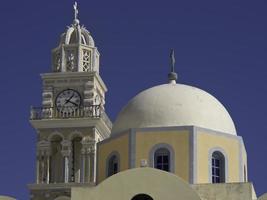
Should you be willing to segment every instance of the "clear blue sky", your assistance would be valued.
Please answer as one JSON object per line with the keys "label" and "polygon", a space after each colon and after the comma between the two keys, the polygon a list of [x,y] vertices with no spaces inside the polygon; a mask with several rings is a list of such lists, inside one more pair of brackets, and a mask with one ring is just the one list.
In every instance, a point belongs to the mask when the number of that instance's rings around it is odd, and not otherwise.
{"label": "clear blue sky", "polygon": [[[151,86],[166,83],[169,69],[169,49],[174,47],[176,54],[176,68],[179,78],[178,82],[196,86],[207,91],[219,99],[229,111],[235,123],[239,135],[243,137],[248,155],[249,180],[253,181],[257,194],[267,193],[266,182],[267,178],[266,161],[267,147],[266,143],[267,135],[267,86],[266,82],[267,72],[267,29],[266,25],[267,17],[267,2],[263,0],[252,1],[244,0],[207,1],[191,0],[178,1],[174,0],[157,1],[153,0],[118,1],[102,0],[95,1],[81,0],[79,4],[79,17],[81,22],[91,31],[101,55],[101,75],[109,90],[106,99],[106,110],[113,121],[121,108],[131,98],[139,92]],[[41,88],[40,73],[51,72],[51,49],[57,46],[60,35],[73,20],[72,1],[66,0],[26,1],[10,0],[1,2],[0,7],[1,26],[0,31],[1,53],[0,96],[1,110],[0,123],[1,127],[0,152],[0,194],[9,194],[24,200],[28,199],[28,191],[25,184],[34,182],[35,166],[35,148],[36,134],[28,122],[30,105],[39,106],[41,102]]]}

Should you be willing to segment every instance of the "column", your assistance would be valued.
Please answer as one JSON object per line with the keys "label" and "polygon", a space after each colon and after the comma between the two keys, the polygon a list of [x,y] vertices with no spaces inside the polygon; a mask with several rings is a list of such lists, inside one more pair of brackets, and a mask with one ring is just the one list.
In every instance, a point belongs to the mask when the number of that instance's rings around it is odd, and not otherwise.
{"label": "column", "polygon": [[50,148],[51,148],[50,144],[51,143],[46,140],[41,140],[37,142],[36,160],[36,182],[37,184],[44,183],[49,183],[50,173],[50,152],[51,152]]}
{"label": "column", "polygon": [[70,163],[69,163],[71,152],[71,142],[67,140],[63,140],[61,143],[62,147],[62,151],[61,151],[63,159],[63,177],[64,183],[68,183],[70,179],[69,177],[70,173]]}
{"label": "column", "polygon": [[40,170],[40,166],[39,155],[37,155],[36,158],[36,183],[39,184],[40,180],[40,173],[39,175]]}
{"label": "column", "polygon": [[95,144],[93,143],[92,145],[91,143],[89,156],[90,164],[90,182],[95,182]]}
{"label": "column", "polygon": [[68,183],[69,181],[69,157],[68,156],[64,156],[64,183]]}
{"label": "column", "polygon": [[81,150],[81,177],[80,182],[83,183],[85,182],[85,172],[84,174],[85,168],[85,152],[83,148]]}
{"label": "column", "polygon": [[48,154],[46,156],[46,171],[47,169],[46,176],[46,183],[49,184],[50,182],[50,155],[48,151]]}
{"label": "column", "polygon": [[83,155],[83,181],[85,183],[89,183],[90,179],[90,164],[89,151],[90,153],[89,148],[87,144],[85,146],[84,144],[83,150],[84,154]]}
{"label": "column", "polygon": [[82,156],[82,182],[85,183],[89,183],[90,181],[90,137],[84,137],[82,140],[82,148],[81,152]]}

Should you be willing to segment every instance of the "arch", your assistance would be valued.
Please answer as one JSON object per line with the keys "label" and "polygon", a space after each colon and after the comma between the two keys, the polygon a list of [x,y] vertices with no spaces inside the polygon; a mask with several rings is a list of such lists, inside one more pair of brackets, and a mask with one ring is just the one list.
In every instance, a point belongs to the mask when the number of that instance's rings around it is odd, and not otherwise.
{"label": "arch", "polygon": [[72,132],[71,132],[68,137],[69,142],[70,141],[74,138],[78,136],[79,137],[83,138],[83,136],[82,132],[76,130]]}
{"label": "arch", "polygon": [[[153,146],[149,153],[149,163],[151,167],[156,168],[155,163],[156,163],[155,156],[157,152],[160,153],[164,153],[162,152],[168,153],[168,171],[174,173],[175,171],[175,154],[173,149],[172,146],[166,143],[161,143]],[[162,159],[164,159],[163,156]],[[166,169],[165,171],[167,171]]]}
{"label": "arch", "polygon": [[106,160],[106,177],[108,177],[113,175],[119,172],[120,170],[120,156],[118,152],[116,151],[114,151],[110,153]]}
{"label": "arch", "polygon": [[221,183],[228,182],[228,160],[226,152],[221,148],[219,147],[214,148],[210,149],[209,154],[209,182],[212,183]]}
{"label": "arch", "polygon": [[59,197],[58,197],[55,199],[53,200],[70,200],[70,197],[65,196],[61,196]]}
{"label": "arch", "polygon": [[65,39],[65,44],[70,44],[70,40],[71,36],[74,31],[74,28],[72,27],[70,27],[67,31]]}
{"label": "arch", "polygon": [[50,141],[55,137],[58,136],[62,138],[63,141],[64,139],[64,138],[63,134],[57,131],[52,132],[48,137],[47,140]]}
{"label": "arch", "polygon": [[152,200],[154,199],[150,196],[146,194],[138,194],[134,196],[131,200]]}
{"label": "arch", "polygon": [[81,40],[82,44],[86,45],[88,42],[87,43],[85,35],[81,34]]}

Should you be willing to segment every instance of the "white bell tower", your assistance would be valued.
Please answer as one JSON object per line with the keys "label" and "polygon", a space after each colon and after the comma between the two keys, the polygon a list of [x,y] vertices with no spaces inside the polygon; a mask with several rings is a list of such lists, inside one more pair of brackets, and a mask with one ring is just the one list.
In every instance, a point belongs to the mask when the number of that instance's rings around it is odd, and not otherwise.
{"label": "white bell tower", "polygon": [[90,33],[85,27],[80,25],[78,18],[78,11],[77,4],[75,1],[74,8],[74,21],[61,36],[59,46],[52,50],[52,73],[41,74],[43,84],[42,99],[42,103],[41,107],[31,107],[30,123],[37,132],[36,171],[36,183],[29,185],[31,199],[36,200],[44,199],[53,200],[62,197],[64,200],[70,198],[72,186],[81,185],[90,187],[95,184],[96,170],[96,143],[110,136],[112,124],[105,112],[105,93],[107,89],[99,74],[99,61],[100,55],[96,47],[93,39]]}

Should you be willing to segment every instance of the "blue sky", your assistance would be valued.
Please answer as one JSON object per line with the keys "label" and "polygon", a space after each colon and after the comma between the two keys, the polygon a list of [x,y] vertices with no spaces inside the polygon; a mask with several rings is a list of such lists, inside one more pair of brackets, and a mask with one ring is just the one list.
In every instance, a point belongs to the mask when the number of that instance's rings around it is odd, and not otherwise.
{"label": "blue sky", "polygon": [[[184,1],[170,0],[161,1],[149,0],[122,1],[118,0],[110,1],[104,0],[92,1],[80,0],[79,5],[79,17],[81,22],[91,31],[101,55],[101,66],[100,73],[109,90],[106,97],[106,110],[111,119],[115,119],[121,107],[139,92],[149,87],[167,82],[167,74],[169,70],[169,49],[174,48],[176,55],[176,70],[179,76],[178,82],[195,86],[205,90],[213,95],[225,105],[234,120],[238,134],[243,137],[248,155],[249,180],[253,182],[257,193],[261,194],[266,192],[267,164],[266,156],[267,150],[266,140],[267,120],[267,86],[266,82],[267,72],[266,68],[267,60],[267,25],[267,2],[263,0],[252,1],[244,0],[207,1],[191,0]],[[1,23],[0,34],[1,50],[0,96],[1,110],[0,123],[1,127],[0,152],[0,194],[8,194],[23,199],[27,199],[29,194],[25,184],[34,182],[35,166],[35,150],[36,134],[28,122],[30,106],[39,106],[41,102],[41,84],[40,73],[51,72],[51,49],[58,45],[60,35],[73,20],[72,1],[63,0],[29,1],[10,0],[1,3],[0,10]]]}

